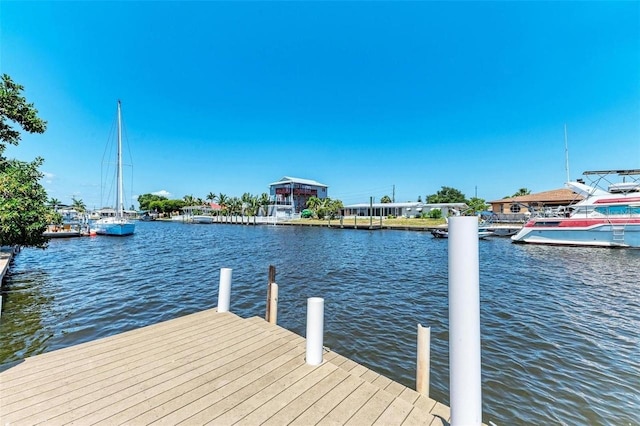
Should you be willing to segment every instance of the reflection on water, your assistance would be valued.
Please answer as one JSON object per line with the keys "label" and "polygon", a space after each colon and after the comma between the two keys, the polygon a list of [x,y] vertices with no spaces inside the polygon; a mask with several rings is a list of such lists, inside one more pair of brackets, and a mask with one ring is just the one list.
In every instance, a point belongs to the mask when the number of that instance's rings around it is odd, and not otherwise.
{"label": "reflection on water", "polygon": [[[140,222],[134,237],[120,238],[99,237],[52,241],[48,250],[23,250],[15,259],[3,290],[5,304],[0,327],[0,363],[7,364],[22,358],[174,318],[215,306],[220,267],[234,268],[231,310],[244,317],[264,315],[268,265],[276,265],[279,290],[279,324],[304,336],[307,297],[325,297],[325,345],[407,386],[414,387],[416,323],[432,327],[431,397],[448,404],[448,359],[447,242],[422,232],[349,230],[266,226],[194,225]],[[484,421],[502,424],[640,424],[638,387],[640,382],[640,301],[638,297],[640,250],[621,250],[513,245],[506,239],[480,241],[483,386]]]}

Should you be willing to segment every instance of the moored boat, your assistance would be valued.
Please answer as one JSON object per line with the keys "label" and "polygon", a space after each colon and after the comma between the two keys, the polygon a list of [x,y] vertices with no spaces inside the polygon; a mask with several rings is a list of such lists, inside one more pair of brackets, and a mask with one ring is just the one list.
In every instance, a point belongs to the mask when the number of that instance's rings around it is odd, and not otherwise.
{"label": "moored boat", "polygon": [[48,225],[43,235],[48,238],[66,238],[79,237],[88,234],[88,229],[86,225],[78,223],[68,223],[66,224],[54,224]]}
{"label": "moored boat", "polygon": [[[516,235],[512,236],[512,242],[525,243],[582,246],[621,247],[631,247],[640,248],[640,169],[626,170],[588,171],[583,174],[593,180],[592,185],[587,185],[581,181],[567,182],[566,186],[585,198],[580,201],[557,211],[552,215],[533,216]],[[622,176],[623,180],[632,179],[618,184],[609,184],[609,178],[613,175]],[[607,189],[602,188],[601,181],[608,183]]]}
{"label": "moored boat", "polygon": [[99,235],[122,236],[132,235],[135,230],[135,224],[125,217],[124,212],[123,189],[122,162],[122,154],[121,107],[119,99],[117,105],[117,119],[118,123],[117,136],[117,159],[116,178],[117,182],[116,201],[116,207],[114,216],[103,218],[95,222],[95,232]]}
{"label": "moored boat", "polygon": [[[432,228],[431,233],[435,238],[448,238],[448,230],[446,229],[433,229]],[[494,234],[490,231],[479,229],[478,234],[479,239],[483,239],[492,235]]]}

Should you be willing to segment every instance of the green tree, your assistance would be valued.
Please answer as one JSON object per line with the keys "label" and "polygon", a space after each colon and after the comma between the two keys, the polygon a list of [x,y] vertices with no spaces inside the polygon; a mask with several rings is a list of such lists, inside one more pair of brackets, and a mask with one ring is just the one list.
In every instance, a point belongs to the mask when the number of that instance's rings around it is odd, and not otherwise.
{"label": "green tree", "polygon": [[0,90],[0,245],[16,245],[45,248],[49,240],[42,235],[48,223],[54,223],[56,216],[54,210],[47,206],[47,194],[39,182],[43,175],[38,169],[45,161],[39,156],[32,163],[6,159],[3,155],[7,144],[18,145],[21,139],[20,132],[14,129],[10,123],[14,123],[28,133],[44,133],[47,123],[38,117],[33,104],[29,104],[21,94],[24,87],[13,82],[9,75],[5,74],[1,77]]}
{"label": "green tree", "polygon": [[314,214],[317,214],[319,209],[322,205],[323,201],[319,198],[315,196],[311,196],[306,202],[306,205],[308,209],[314,212]]}
{"label": "green tree", "polygon": [[86,210],[86,206],[84,202],[80,199],[79,200],[74,197],[72,197],[72,206],[76,211],[80,213],[84,213]]}
{"label": "green tree", "polygon": [[434,208],[436,209],[431,209],[427,214],[428,217],[432,219],[438,219],[442,218],[442,211],[438,208]]}
{"label": "green tree", "polygon": [[381,198],[380,202],[383,203],[392,203],[392,199],[387,195],[385,195]]}
{"label": "green tree", "polygon": [[467,204],[470,208],[464,213],[467,215],[474,215],[480,212],[487,210],[488,206],[485,200],[481,198],[473,197],[469,200],[468,200]]}
{"label": "green tree", "polygon": [[221,207],[221,214],[226,216],[228,213],[227,206],[229,202],[229,198],[226,194],[220,193],[217,195],[218,203]]}
{"label": "green tree", "polygon": [[442,186],[441,190],[439,190],[436,194],[428,195],[427,198],[427,203],[433,204],[440,203],[466,203],[466,198],[464,194],[460,191],[452,187]]}
{"label": "green tree", "polygon": [[0,160],[6,147],[5,144],[18,145],[21,139],[19,131],[13,129],[7,122],[8,119],[16,123],[25,131],[29,133],[45,133],[47,122],[37,117],[37,111],[32,104],[27,103],[25,98],[21,94],[24,87],[13,82],[7,74],[3,74],[0,86]]}
{"label": "green tree", "polygon": [[[515,197],[519,196],[530,195],[532,191],[526,188],[520,188],[517,192],[512,195],[511,197]],[[508,198],[510,198],[509,196]]]}
{"label": "green tree", "polygon": [[148,193],[138,196],[137,200],[139,204],[141,210],[153,210],[153,208],[149,205],[153,202],[166,200],[169,198],[162,196]]}
{"label": "green tree", "polygon": [[46,205],[47,197],[46,191],[38,182],[44,175],[37,169],[43,164],[43,159],[38,158],[32,162],[25,162],[14,160],[2,160],[0,167],[0,246],[5,245],[11,246],[16,245],[43,248],[47,246],[48,239],[42,235],[48,223],[56,223],[54,211]]}
{"label": "green tree", "polygon": [[236,197],[232,197],[229,202],[227,207],[228,209],[229,215],[234,216],[236,216],[242,213],[242,201],[240,198]]}
{"label": "green tree", "polygon": [[211,203],[214,203],[217,199],[217,195],[215,193],[211,192],[207,195],[206,199]]}
{"label": "green tree", "polygon": [[58,206],[62,205],[61,204],[61,201],[55,198],[51,198],[48,202],[48,205],[54,209],[54,211],[57,211]]}
{"label": "green tree", "polygon": [[259,198],[258,202],[263,211],[263,216],[268,216],[269,214],[269,206],[271,205],[271,201],[269,195],[266,193],[262,193]]}

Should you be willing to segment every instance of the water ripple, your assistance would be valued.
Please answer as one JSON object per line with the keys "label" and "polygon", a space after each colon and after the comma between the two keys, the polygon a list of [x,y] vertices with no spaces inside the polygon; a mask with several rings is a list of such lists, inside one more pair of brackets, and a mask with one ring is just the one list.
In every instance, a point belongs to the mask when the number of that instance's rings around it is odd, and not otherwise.
{"label": "water ripple", "polygon": [[[2,291],[5,303],[0,329],[0,364],[6,365],[24,357],[107,336],[210,308],[217,305],[217,287],[220,267],[233,268],[232,311],[246,317],[264,315],[268,266],[276,265],[279,288],[279,324],[304,336],[307,297],[325,297],[325,345],[407,386],[414,387],[416,325],[431,326],[431,397],[448,404],[448,302],[447,243],[420,232],[349,230],[268,226],[188,225],[173,223],[138,223],[137,234],[130,238],[88,238],[52,241],[49,250],[24,250],[14,261]],[[640,300],[638,296],[640,251],[512,245],[507,239],[480,241],[481,316],[484,420],[501,424],[597,424],[640,425],[639,400],[640,366]]]}

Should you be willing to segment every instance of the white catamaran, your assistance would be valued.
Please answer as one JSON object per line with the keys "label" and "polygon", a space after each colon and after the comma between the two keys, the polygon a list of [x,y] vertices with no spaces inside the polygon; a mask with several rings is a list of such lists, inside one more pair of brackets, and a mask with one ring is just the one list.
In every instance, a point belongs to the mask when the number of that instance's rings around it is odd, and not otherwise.
{"label": "white catamaran", "polygon": [[95,230],[98,235],[126,236],[134,234],[135,228],[135,224],[126,218],[124,214],[123,187],[122,158],[122,142],[121,119],[121,105],[118,99],[117,108],[117,121],[118,125],[117,130],[117,172],[116,170],[117,181],[115,216],[102,218],[95,222]]}

